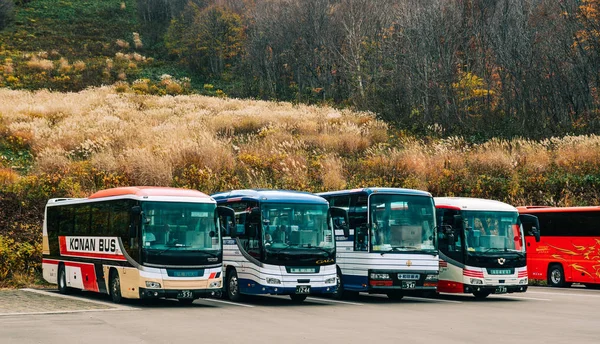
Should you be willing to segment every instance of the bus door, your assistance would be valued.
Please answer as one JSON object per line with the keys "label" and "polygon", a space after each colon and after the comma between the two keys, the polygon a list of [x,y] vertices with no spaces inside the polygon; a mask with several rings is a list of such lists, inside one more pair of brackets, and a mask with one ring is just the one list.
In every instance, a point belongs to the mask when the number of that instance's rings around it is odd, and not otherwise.
{"label": "bus door", "polygon": [[[331,207],[330,210],[331,219],[333,224],[336,247],[338,242],[345,241],[349,240],[350,236],[349,224],[348,213],[346,209],[335,207]],[[346,268],[344,262],[343,258],[342,260],[337,260],[337,265],[342,269]]]}
{"label": "bus door", "polygon": [[368,251],[369,236],[368,217],[368,195],[364,193],[358,193],[360,194],[353,195],[351,201],[351,210],[349,213],[349,228],[354,230],[354,251]]}

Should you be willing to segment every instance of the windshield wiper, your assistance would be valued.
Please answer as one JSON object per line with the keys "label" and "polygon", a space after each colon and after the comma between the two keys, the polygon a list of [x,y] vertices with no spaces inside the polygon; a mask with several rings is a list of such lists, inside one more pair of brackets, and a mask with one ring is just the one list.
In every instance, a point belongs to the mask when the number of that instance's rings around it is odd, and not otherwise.
{"label": "windshield wiper", "polygon": [[482,252],[485,253],[492,251],[492,250],[495,251],[507,252],[507,249],[505,248],[501,248],[492,247],[488,248],[484,251]]}
{"label": "windshield wiper", "polygon": [[167,246],[170,246],[156,254],[157,255],[161,255],[167,251],[168,251],[176,247],[189,247],[189,245],[181,244],[172,244]]}
{"label": "windshield wiper", "polygon": [[395,251],[400,251],[415,250],[419,250],[419,248],[418,247],[410,246],[395,246],[390,250]]}

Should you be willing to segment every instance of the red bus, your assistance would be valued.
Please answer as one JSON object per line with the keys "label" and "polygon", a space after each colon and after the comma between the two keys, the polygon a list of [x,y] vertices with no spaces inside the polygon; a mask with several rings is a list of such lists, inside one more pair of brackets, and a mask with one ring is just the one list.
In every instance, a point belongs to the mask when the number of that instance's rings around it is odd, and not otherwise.
{"label": "red bus", "polygon": [[600,287],[600,207],[595,206],[585,207],[560,207],[528,206],[517,208],[521,214],[529,214],[537,216],[539,220],[541,240],[536,243],[532,236],[526,236],[527,252],[527,263],[530,280],[546,280],[550,286],[559,287],[567,287],[574,283],[580,283],[590,287]]}

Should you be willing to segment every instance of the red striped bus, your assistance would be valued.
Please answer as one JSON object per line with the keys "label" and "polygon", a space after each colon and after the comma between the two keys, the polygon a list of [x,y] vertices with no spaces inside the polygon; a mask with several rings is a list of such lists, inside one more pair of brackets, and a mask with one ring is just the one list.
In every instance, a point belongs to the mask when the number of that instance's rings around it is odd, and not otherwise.
{"label": "red striped bus", "polygon": [[222,243],[216,215],[216,201],[208,195],[195,190],[154,187],[122,187],[99,191],[86,198],[61,198],[51,199],[47,202],[43,227],[43,276],[46,281],[57,285],[60,293],[68,293],[72,288],[109,294],[115,303],[121,302],[123,298],[139,299],[150,298],[175,298],[186,305],[201,297],[220,296],[222,285]]}
{"label": "red striped bus", "polygon": [[541,240],[538,244],[530,236],[526,237],[528,255],[527,262],[529,270],[529,278],[533,280],[544,280],[552,287],[567,287],[574,283],[580,283],[590,287],[600,287],[600,207],[596,206],[582,207],[562,207],[526,206],[517,208],[521,214],[529,214],[537,216],[539,220]]}
{"label": "red striped bus", "polygon": [[528,287],[526,256],[526,250],[523,232],[525,223],[533,223],[532,227],[538,227],[535,217],[530,215],[520,215],[515,207],[505,203],[493,200],[463,197],[435,197],[435,202],[439,236],[438,245],[440,256],[440,266],[438,292],[449,293],[471,293],[477,298],[484,298],[491,294],[525,292]]}

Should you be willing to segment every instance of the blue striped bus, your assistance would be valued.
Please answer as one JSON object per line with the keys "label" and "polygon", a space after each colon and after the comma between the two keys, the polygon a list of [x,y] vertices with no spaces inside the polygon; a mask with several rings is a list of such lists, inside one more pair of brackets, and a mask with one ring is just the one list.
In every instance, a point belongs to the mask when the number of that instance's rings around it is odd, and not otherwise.
{"label": "blue striped bus", "polygon": [[298,302],[304,301],[308,295],[333,293],[336,286],[335,254],[336,250],[329,207],[326,200],[310,193],[280,190],[235,190],[211,195],[217,201],[219,218],[223,236],[224,282],[224,295],[233,301],[239,301],[243,294],[260,295],[258,294],[289,295],[292,300]]}

